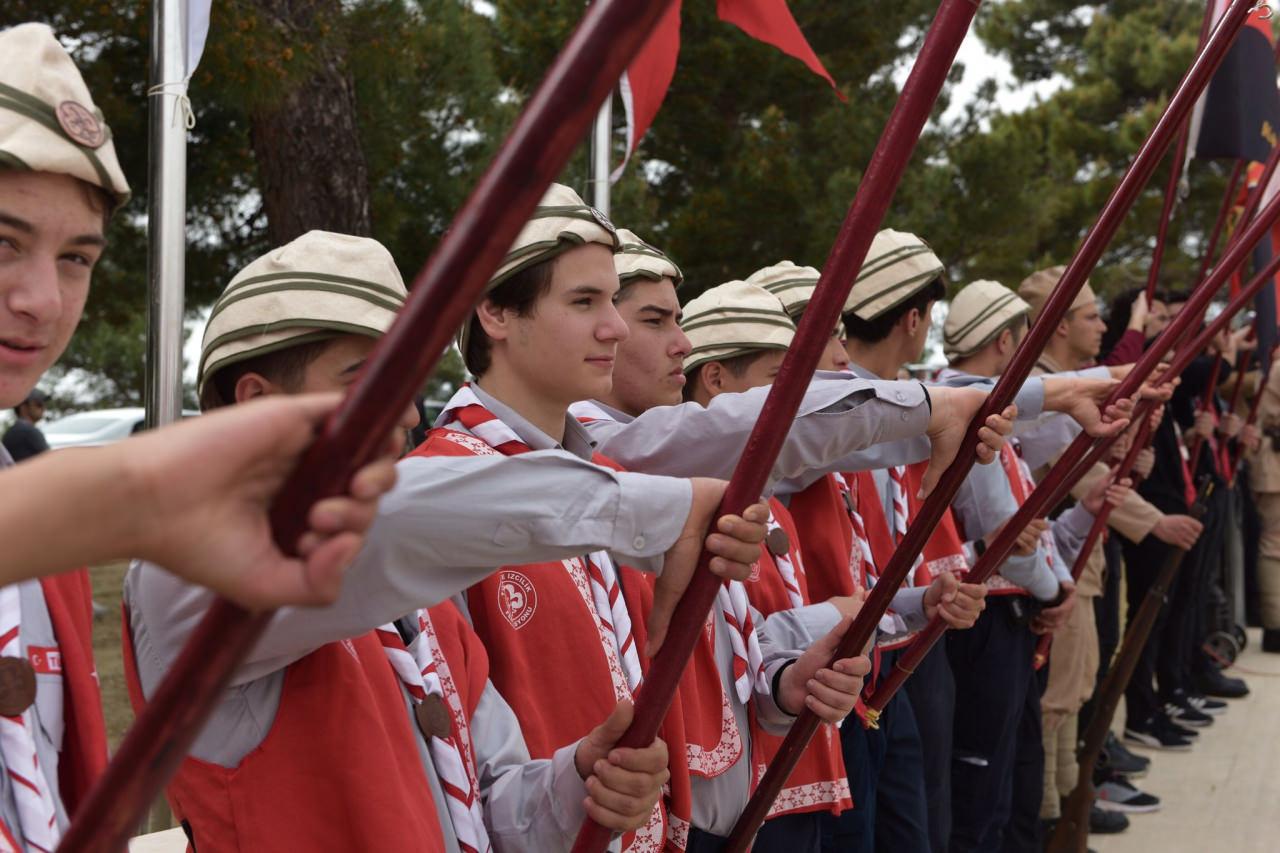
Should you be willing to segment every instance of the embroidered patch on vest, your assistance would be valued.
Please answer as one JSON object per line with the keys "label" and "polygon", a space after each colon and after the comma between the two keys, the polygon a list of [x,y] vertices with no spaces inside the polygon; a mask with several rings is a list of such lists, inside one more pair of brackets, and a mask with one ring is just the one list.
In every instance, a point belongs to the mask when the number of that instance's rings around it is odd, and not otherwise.
{"label": "embroidered patch on vest", "polygon": [[512,627],[518,630],[531,620],[536,610],[537,598],[534,586],[528,578],[519,572],[504,570],[498,574],[498,605],[502,614]]}

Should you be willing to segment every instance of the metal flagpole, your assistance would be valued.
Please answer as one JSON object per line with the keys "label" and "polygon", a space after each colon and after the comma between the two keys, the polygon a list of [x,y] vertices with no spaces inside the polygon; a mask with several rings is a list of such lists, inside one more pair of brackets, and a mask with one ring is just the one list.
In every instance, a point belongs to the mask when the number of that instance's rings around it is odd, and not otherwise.
{"label": "metal flagpole", "polygon": [[182,406],[182,365],[185,268],[187,111],[184,94],[176,97],[169,87],[182,86],[186,75],[186,44],[185,5],[183,0],[152,0],[149,107],[148,244],[148,324],[144,394],[147,428],[174,422],[180,418]]}
{"label": "metal flagpole", "polygon": [[590,141],[589,192],[587,196],[593,206],[607,217],[611,215],[611,148],[612,126],[612,105],[613,95],[612,90],[602,104],[593,123]]}

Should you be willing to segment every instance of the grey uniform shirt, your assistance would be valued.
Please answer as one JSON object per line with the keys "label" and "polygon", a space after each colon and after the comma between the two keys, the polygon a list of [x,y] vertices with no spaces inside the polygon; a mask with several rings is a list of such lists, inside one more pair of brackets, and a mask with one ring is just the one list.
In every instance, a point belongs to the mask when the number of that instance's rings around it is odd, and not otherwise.
{"label": "grey uniform shirt", "polygon": [[[64,732],[64,701],[63,676],[56,674],[36,673],[37,692],[31,716],[36,724],[32,732],[38,761],[53,799],[58,827],[64,832],[70,822],[60,795],[58,767]],[[20,651],[30,661],[30,646],[52,648],[58,644],[39,580],[29,580],[18,583],[21,614]],[[18,810],[12,779],[7,772],[0,772],[0,820],[20,839]],[[0,446],[0,471],[15,464],[7,451]],[[0,753],[0,771],[4,770],[5,761]]]}
{"label": "grey uniform shirt", "polygon": [[[628,564],[652,570],[680,534],[692,500],[688,481],[618,473],[554,450],[517,457],[413,457],[399,462],[397,486],[381,501],[378,516],[357,559],[348,571],[338,603],[325,608],[284,608],[278,611],[261,639],[233,677],[192,748],[193,757],[223,766],[234,766],[268,734],[279,704],[285,667],[324,644],[359,635],[419,608],[436,604],[481,579],[516,554],[531,561],[561,559],[604,548],[626,556]],[[563,834],[546,802],[546,791],[559,792],[577,777],[569,754],[526,768],[527,751],[499,702],[487,702],[497,720],[489,724],[479,710],[473,726],[477,753],[494,783],[485,795],[496,836],[558,838]],[[212,600],[213,594],[141,561],[130,567],[123,592],[130,611],[134,650],[144,694],[151,695]],[[442,817],[445,804],[426,747],[414,728]],[[447,836],[451,827],[446,818],[441,822]],[[524,781],[512,783],[512,772]]]}
{"label": "grey uniform shirt", "polygon": [[[822,372],[810,384],[771,475],[767,492],[782,495],[798,492],[828,473],[871,469],[927,459],[930,445],[925,435],[931,414],[924,389],[918,382],[868,380],[842,373]],[[770,389],[761,386],[744,392],[717,395],[707,407],[693,402],[653,408],[634,418],[604,406],[611,418],[590,422],[586,427],[600,452],[630,469],[655,474],[730,478]]]}
{"label": "grey uniform shirt", "polygon": [[[715,628],[715,655],[722,689],[727,697],[743,742],[743,752],[737,763],[712,780],[694,776],[691,781],[693,826],[718,835],[727,835],[749,799],[751,775],[751,742],[747,707],[739,700],[732,684],[733,652],[726,623],[719,607],[712,607]],[[834,628],[840,617],[836,608],[828,603],[774,613],[767,618],[753,610],[767,681],[786,663],[795,658],[817,638]],[[518,413],[476,385],[471,387],[480,401],[527,445],[535,450],[556,447],[554,440]],[[784,734],[795,719],[780,708],[768,692],[757,692],[754,697],[757,722],[773,733]],[[595,449],[594,436],[572,416],[567,416],[561,448],[582,458],[588,458]],[[449,428],[465,432],[466,428],[455,422]],[[466,614],[465,600],[459,605]]]}

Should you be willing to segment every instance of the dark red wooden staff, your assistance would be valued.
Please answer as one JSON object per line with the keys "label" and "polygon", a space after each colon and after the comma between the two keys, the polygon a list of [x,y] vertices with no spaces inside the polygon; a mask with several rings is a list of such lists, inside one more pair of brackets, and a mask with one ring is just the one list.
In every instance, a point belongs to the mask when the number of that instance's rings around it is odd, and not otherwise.
{"label": "dark red wooden staff", "polygon": [[[1039,317],[972,423],[953,463],[945,470],[932,494],[926,500],[835,653],[834,659],[856,655],[866,644],[880,618],[974,462],[978,427],[990,414],[1004,410],[1024,382],[1038,356],[1117,229],[1227,51],[1249,11],[1249,1],[1233,0],[1203,50],[1199,53],[1161,116],[1046,302]],[[807,710],[796,720],[730,837],[728,850],[745,850],[817,728],[818,718]]]}
{"label": "dark red wooden staff", "polygon": [[[966,576],[968,583],[984,583],[1005,560],[1016,542],[1018,534],[1034,519],[1040,517],[1065,497],[1071,486],[1109,450],[1114,438],[1097,440],[1081,432],[998,534]],[[1134,395],[1158,366],[1162,355],[1188,334],[1209,302],[1229,278],[1228,274],[1280,218],[1280,198],[1279,194],[1228,249],[1223,262],[1193,293],[1182,313],[1160,334],[1110,396],[1106,404]],[[882,677],[871,697],[865,703],[869,711],[880,712],[946,630],[946,622],[935,616],[900,655],[894,668]],[[1226,309],[1189,342],[1178,349],[1167,370],[1162,372],[1161,380],[1177,376],[1191,361],[1280,267],[1280,255],[1260,275],[1230,301]],[[1134,417],[1143,416],[1150,409],[1145,405],[1138,405]]]}
{"label": "dark red wooden staff", "polygon": [[[1228,179],[1222,202],[1210,233],[1206,249],[1201,260],[1201,264],[1196,281],[1203,281],[1206,276],[1215,256],[1218,243],[1234,203],[1239,184],[1245,171],[1245,163],[1241,160],[1237,160]],[[1148,291],[1149,300],[1152,293],[1149,286]]]}
{"label": "dark red wooden staff", "polygon": [[[271,512],[275,540],[292,553],[313,502],[344,490],[355,470],[377,456],[401,413],[448,345],[542,195],[586,134],[597,109],[671,0],[595,0],[529,102],[505,142],[417,278],[400,317],[370,357],[365,369],[278,495]],[[75,818],[58,850],[120,852],[145,811],[184,756],[231,675],[271,617],[271,612],[249,612],[221,599],[212,606]]]}
{"label": "dark red wooden staff", "polygon": [[[762,493],[786,434],[846,298],[887,210],[978,6],[977,0],[943,0],[873,155],[826,262],[816,290],[766,400],[725,493],[722,509],[738,514]],[[649,744],[656,734],[713,603],[720,581],[705,570],[705,552],[699,570],[672,618],[667,636],[637,695],[634,722],[618,743],[622,747]],[[573,849],[577,853],[598,853],[606,848],[612,833],[589,820],[582,827]],[[959,453],[972,455],[977,440],[976,428],[971,429]],[[817,719],[807,710],[796,723],[797,728]]]}

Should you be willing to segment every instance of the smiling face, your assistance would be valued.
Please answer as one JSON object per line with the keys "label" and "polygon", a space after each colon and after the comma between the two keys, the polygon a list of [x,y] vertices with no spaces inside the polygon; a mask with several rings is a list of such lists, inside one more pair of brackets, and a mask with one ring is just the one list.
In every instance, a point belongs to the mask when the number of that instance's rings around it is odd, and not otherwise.
{"label": "smiling face", "polygon": [[525,315],[484,302],[477,312],[484,330],[493,342],[493,368],[524,387],[523,395],[564,406],[583,399],[601,399],[610,394],[618,344],[626,339],[629,331],[613,302],[619,289],[611,248],[593,242],[570,250],[555,259],[549,287]]}
{"label": "smiling face", "polygon": [[64,351],[80,319],[88,294],[92,270],[104,248],[104,215],[87,185],[69,176],[47,173],[0,170],[0,408],[16,407]]}
{"label": "smiling face", "polygon": [[636,416],[656,406],[680,404],[686,380],[683,370],[683,361],[693,347],[679,324],[681,311],[672,279],[664,278],[660,281],[641,280],[628,285],[618,297],[617,308],[628,328],[628,337],[618,345],[612,392],[604,401],[624,412]]}

